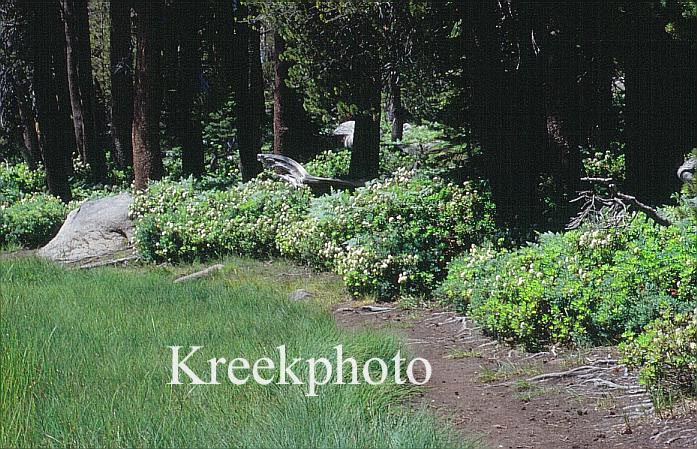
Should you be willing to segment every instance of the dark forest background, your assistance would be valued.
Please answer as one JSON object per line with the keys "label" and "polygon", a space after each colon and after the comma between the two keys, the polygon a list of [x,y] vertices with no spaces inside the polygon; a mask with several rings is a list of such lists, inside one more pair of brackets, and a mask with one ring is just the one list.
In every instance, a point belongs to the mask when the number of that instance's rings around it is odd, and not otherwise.
{"label": "dark forest background", "polygon": [[[438,122],[457,131],[479,149],[476,166],[490,183],[501,221],[528,225],[542,222],[546,210],[542,179],[562,198],[570,200],[581,187],[584,154],[609,151],[625,157],[626,175],[621,188],[650,205],[664,204],[681,185],[674,173],[697,143],[697,2],[691,1],[487,1],[328,1],[273,2],[226,0],[158,0],[143,2],[124,0],[5,0],[0,8],[0,91],[1,109],[0,158],[13,163],[23,158],[32,167],[43,166],[49,192],[68,202],[76,169],[95,185],[110,183],[118,169],[140,189],[165,175],[201,177],[227,152],[233,152],[245,181],[262,171],[255,154],[271,150],[303,162],[330,146],[326,131],[341,120],[356,120],[349,177],[366,180],[378,175],[381,122],[392,126],[390,141],[400,141],[404,122]],[[170,154],[178,160],[176,174],[162,162]]]}

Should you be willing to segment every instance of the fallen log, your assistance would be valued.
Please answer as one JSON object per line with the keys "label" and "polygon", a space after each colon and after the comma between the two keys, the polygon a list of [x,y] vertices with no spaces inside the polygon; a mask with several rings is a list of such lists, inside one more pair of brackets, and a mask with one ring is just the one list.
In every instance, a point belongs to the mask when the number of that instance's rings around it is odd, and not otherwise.
{"label": "fallen log", "polygon": [[333,189],[343,190],[346,189],[353,189],[364,186],[365,182],[362,181],[320,177],[311,175],[307,171],[300,163],[288,157],[274,154],[258,154],[257,158],[265,168],[273,170],[279,178],[297,187],[305,185],[310,187],[316,193],[325,193]]}
{"label": "fallen log", "polygon": [[85,264],[79,266],[80,269],[90,269],[103,267],[117,265],[121,265],[121,264],[125,265],[129,262],[133,261],[138,260],[138,255],[132,255],[120,258],[103,261],[99,261]]}
{"label": "fallen log", "polygon": [[217,264],[203,270],[187,275],[178,278],[173,281],[175,284],[198,279],[209,276],[218,271],[224,268],[224,264]]}

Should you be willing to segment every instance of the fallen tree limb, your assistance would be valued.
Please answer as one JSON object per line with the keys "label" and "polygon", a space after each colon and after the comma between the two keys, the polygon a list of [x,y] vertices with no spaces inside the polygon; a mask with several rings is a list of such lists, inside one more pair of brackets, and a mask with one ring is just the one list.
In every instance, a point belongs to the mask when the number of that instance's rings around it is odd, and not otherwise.
{"label": "fallen tree limb", "polygon": [[126,257],[104,261],[95,262],[82,265],[79,266],[80,269],[89,269],[108,266],[116,265],[139,259],[137,255],[132,255]]}
{"label": "fallen tree limb", "polygon": [[586,365],[584,366],[578,367],[562,372],[557,372],[541,374],[530,378],[526,379],[528,382],[532,382],[541,381],[552,379],[559,379],[573,376],[581,372],[590,372],[604,370],[604,368],[593,366]]}
{"label": "fallen tree limb", "polygon": [[394,308],[392,307],[386,307],[376,306],[366,305],[368,306],[363,306],[362,305],[361,310],[367,313],[385,313],[394,310]]}
{"label": "fallen tree limb", "polygon": [[173,281],[175,283],[180,283],[198,279],[209,276],[220,270],[224,268],[224,264],[217,264],[203,270],[187,275],[178,278]]}
{"label": "fallen tree limb", "polygon": [[294,160],[285,156],[273,154],[258,154],[257,158],[265,168],[273,170],[278,177],[291,184],[298,187],[304,185],[308,186],[314,191],[320,193],[328,191],[332,188],[341,190],[346,189],[353,189],[359,187],[364,186],[365,182],[353,180],[348,180],[333,178],[327,178],[310,175],[307,171],[301,164]]}

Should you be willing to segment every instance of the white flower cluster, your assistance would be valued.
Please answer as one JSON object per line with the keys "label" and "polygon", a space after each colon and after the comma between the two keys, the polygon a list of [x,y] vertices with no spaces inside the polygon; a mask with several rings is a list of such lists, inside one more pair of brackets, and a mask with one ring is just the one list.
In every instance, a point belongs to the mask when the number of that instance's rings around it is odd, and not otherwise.
{"label": "white flower cluster", "polygon": [[584,246],[591,249],[607,247],[611,247],[616,241],[616,233],[612,230],[597,230],[587,231],[580,235],[578,242],[580,246]]}

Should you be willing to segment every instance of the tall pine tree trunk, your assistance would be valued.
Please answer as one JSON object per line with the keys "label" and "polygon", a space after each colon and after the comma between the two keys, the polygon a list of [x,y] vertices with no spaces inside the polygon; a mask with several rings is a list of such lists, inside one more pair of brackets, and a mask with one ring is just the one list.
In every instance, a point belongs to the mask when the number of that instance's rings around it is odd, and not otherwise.
{"label": "tall pine tree trunk", "polygon": [[674,177],[675,170],[669,169],[669,142],[666,138],[661,122],[673,119],[662,115],[663,95],[667,95],[670,87],[661,83],[664,71],[662,54],[665,50],[664,33],[658,22],[653,16],[652,8],[645,2],[637,2],[629,11],[631,42],[628,47],[625,82],[626,90],[627,151],[626,156],[626,189],[641,200],[650,204],[659,204],[667,200],[673,192],[679,188],[679,181]]}
{"label": "tall pine tree trunk", "polygon": [[[551,218],[557,227],[564,226],[571,214],[570,202],[580,189],[581,167],[581,125],[580,121],[581,95],[579,79],[583,73],[577,48],[577,30],[580,18],[577,8],[561,6],[551,2],[521,11],[531,19],[530,28],[534,32],[538,47],[536,62],[539,66],[537,70],[542,74],[537,80],[533,78],[532,83],[538,83],[542,94],[542,106],[544,110],[544,139],[539,146],[545,149],[543,163],[546,173],[551,176],[561,195],[557,200],[560,204],[559,214]],[[526,39],[529,33],[523,33],[522,39]]]}
{"label": "tall pine tree trunk", "polygon": [[[465,9],[463,42],[472,56],[472,61],[466,67],[472,88],[473,128],[481,143],[484,169],[491,185],[499,221],[517,228],[526,229],[539,218],[541,207],[537,190],[539,171],[539,143],[542,139],[544,118],[539,102],[540,93],[532,88],[537,74],[529,29],[520,49],[518,66],[508,67],[501,49],[499,30],[499,5],[493,1],[468,3]],[[518,38],[529,24],[521,22],[517,28]]]}
{"label": "tall pine tree trunk", "polygon": [[389,91],[390,89],[390,104],[388,116],[391,126],[391,140],[395,142],[403,140],[403,133],[405,121],[405,115],[402,100],[402,96],[401,87],[399,81],[400,76],[397,72],[390,75]]}
{"label": "tall pine tree trunk", "polygon": [[112,97],[111,114],[111,132],[116,162],[120,168],[132,166],[132,142],[133,100],[133,59],[131,39],[131,0],[110,0],[110,47],[111,93]]}
{"label": "tall pine tree trunk", "polygon": [[237,9],[239,5],[237,1],[223,0],[213,0],[214,12],[214,25],[211,39],[213,43],[213,57],[216,70],[214,81],[210,94],[207,98],[207,110],[212,111],[219,109],[229,97],[231,91],[235,94],[239,89],[236,85],[239,80],[238,68],[235,63],[240,59],[239,52],[245,53],[245,48],[241,48],[237,45],[238,40],[235,34],[236,28],[235,19]]}
{"label": "tall pine tree trunk", "polygon": [[580,118],[581,144],[600,149],[607,149],[613,141],[618,140],[618,121],[616,115],[613,111],[613,100],[612,87],[614,71],[613,51],[614,47],[611,37],[612,24],[616,19],[613,8],[613,2],[582,2],[580,10],[581,15],[579,32],[582,58],[582,63],[587,69],[580,77]]}
{"label": "tall pine tree trunk", "polygon": [[53,1],[48,4],[55,10],[51,15],[53,22],[52,28],[54,39],[52,39],[53,47],[52,51],[57,95],[59,112],[55,120],[59,123],[59,127],[63,140],[67,146],[66,152],[64,150],[66,168],[70,177],[74,173],[73,158],[79,156],[78,150],[72,117],[72,108],[68,76],[67,59],[66,53],[67,49],[65,34],[65,25],[61,17],[62,7],[58,1]]}
{"label": "tall pine tree trunk", "polygon": [[66,203],[72,199],[65,162],[66,158],[64,152],[68,148],[59,127],[61,123],[56,120],[59,113],[55,80],[53,74],[54,70],[52,54],[52,36],[45,31],[52,29],[53,20],[58,12],[57,8],[47,8],[43,2],[33,2],[30,7],[28,30],[33,64],[33,86],[37,110],[37,119],[39,124],[48,191],[52,194],[62,199]]}
{"label": "tall pine tree trunk", "polygon": [[246,10],[242,8],[236,24],[236,47],[245,50],[237,53],[238,59],[236,63],[236,96],[237,110],[236,125],[238,137],[241,173],[243,181],[249,181],[261,173],[261,165],[256,158],[261,148],[261,131],[263,116],[263,79],[261,77],[260,42],[259,32],[251,28],[246,20]]}
{"label": "tall pine tree trunk", "polygon": [[[626,89],[626,126],[627,140],[626,163],[626,189],[641,200],[654,205],[660,205],[669,201],[672,194],[680,190],[681,184],[675,174],[686,156],[696,144],[695,122],[697,114],[693,97],[697,91],[697,73],[694,69],[695,56],[697,48],[674,39],[666,33],[664,24],[647,2],[638,2],[629,8],[630,30],[630,43],[626,51],[627,56],[625,85]],[[679,65],[674,61],[685,61]]]}
{"label": "tall pine tree trunk", "polygon": [[303,107],[301,99],[296,91],[288,85],[291,62],[282,57],[286,44],[279,32],[274,32],[274,112],[273,121],[274,143],[274,153],[287,156],[298,161],[305,161],[313,155],[313,148],[317,146],[313,133],[314,129]]}
{"label": "tall pine tree trunk", "polygon": [[41,147],[38,134],[36,130],[36,118],[28,94],[23,86],[18,83],[14,85],[18,109],[18,113],[22,127],[22,133],[23,143],[26,149],[27,161],[31,170],[36,169],[38,163],[42,161]]}
{"label": "tall pine tree trunk", "polygon": [[182,1],[173,0],[171,1],[165,1],[165,5],[161,19],[162,23],[161,32],[162,51],[160,64],[162,74],[161,93],[163,101],[162,100],[161,122],[164,126],[165,131],[164,134],[168,136],[176,136],[177,132],[176,128],[177,124],[176,113],[177,103],[178,75],[179,39],[177,9]]}
{"label": "tall pine tree trunk", "polygon": [[198,177],[203,174],[204,166],[204,155],[203,151],[201,118],[198,109],[195,104],[196,97],[199,91],[201,71],[201,40],[199,35],[200,11],[200,6],[187,0],[180,0],[174,6],[175,10],[177,29],[177,40],[179,49],[177,73],[177,82],[175,106],[175,132],[182,147],[182,171],[185,176],[191,175]]}
{"label": "tall pine tree trunk", "polygon": [[163,5],[162,0],[154,0],[145,2],[136,2],[135,6],[136,14],[136,63],[134,93],[134,102],[132,140],[135,187],[141,190],[146,189],[150,180],[160,180],[163,174],[163,166],[160,145],[159,125],[161,101],[160,40],[160,22]]}
{"label": "tall pine tree trunk", "polygon": [[349,176],[354,179],[367,180],[374,179],[379,175],[380,145],[381,88],[378,75],[374,77],[366,77],[364,82],[358,89],[357,101],[358,111],[354,117],[355,121],[354,135],[349,172]]}
{"label": "tall pine tree trunk", "polygon": [[97,145],[95,114],[95,89],[92,71],[88,10],[87,0],[62,0],[66,42],[67,68],[71,99],[74,125],[77,145],[83,160],[90,165],[90,172],[94,182],[104,182],[106,178],[106,163],[104,150]]}

